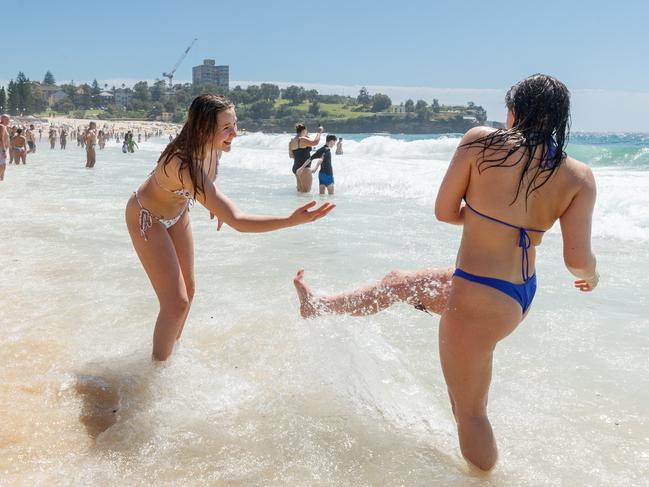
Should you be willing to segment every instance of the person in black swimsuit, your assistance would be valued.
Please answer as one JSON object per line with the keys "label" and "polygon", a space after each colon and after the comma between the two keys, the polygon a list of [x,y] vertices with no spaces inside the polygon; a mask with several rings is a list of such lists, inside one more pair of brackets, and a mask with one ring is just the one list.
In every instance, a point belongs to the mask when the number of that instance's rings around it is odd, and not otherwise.
{"label": "person in black swimsuit", "polygon": [[292,171],[295,174],[297,191],[303,193],[307,193],[311,191],[312,181],[312,173],[310,169],[311,159],[311,148],[318,144],[323,131],[323,127],[318,127],[316,135],[313,139],[309,138],[306,126],[301,122],[296,125],[296,135],[289,143],[288,149],[290,158],[294,160]]}

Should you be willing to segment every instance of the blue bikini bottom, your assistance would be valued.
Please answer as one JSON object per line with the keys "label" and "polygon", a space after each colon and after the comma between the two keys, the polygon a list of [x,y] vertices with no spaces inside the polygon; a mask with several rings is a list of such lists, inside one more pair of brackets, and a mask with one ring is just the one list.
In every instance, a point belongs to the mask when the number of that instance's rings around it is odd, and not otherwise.
{"label": "blue bikini bottom", "polygon": [[528,281],[522,284],[516,284],[500,279],[480,276],[468,273],[457,267],[453,275],[464,279],[491,287],[511,297],[520,304],[524,314],[533,301],[537,286],[536,274],[530,277]]}

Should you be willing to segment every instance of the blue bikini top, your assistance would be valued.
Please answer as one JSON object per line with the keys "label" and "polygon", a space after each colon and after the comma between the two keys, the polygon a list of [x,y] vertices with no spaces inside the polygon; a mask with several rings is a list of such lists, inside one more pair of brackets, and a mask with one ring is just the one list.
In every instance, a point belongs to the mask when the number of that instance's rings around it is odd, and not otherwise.
{"label": "blue bikini top", "polygon": [[482,217],[495,222],[517,230],[519,231],[519,240],[518,245],[522,250],[521,272],[524,282],[528,282],[531,277],[529,274],[529,254],[528,250],[531,245],[531,239],[528,233],[529,232],[545,233],[545,230],[541,230],[521,227],[508,223],[493,217],[489,216],[478,211],[471,206],[465,198],[464,199],[467,207],[476,214]]}
{"label": "blue bikini top", "polygon": [[[487,215],[480,212],[473,208],[467,201],[465,195],[464,200],[467,207],[476,214],[487,219],[514,229],[519,230],[519,246],[522,250],[521,272],[524,282],[528,282],[531,277],[529,274],[529,249],[531,245],[531,239],[528,232],[544,233],[545,230],[532,229],[517,226]],[[547,143],[548,151],[546,160],[542,162],[542,169],[551,169],[552,159],[556,153],[557,149],[557,145],[551,137]]]}

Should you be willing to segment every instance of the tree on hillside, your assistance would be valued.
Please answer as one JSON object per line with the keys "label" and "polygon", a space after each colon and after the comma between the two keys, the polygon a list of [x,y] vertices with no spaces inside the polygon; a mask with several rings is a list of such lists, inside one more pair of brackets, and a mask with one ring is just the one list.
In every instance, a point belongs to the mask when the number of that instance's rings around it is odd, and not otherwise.
{"label": "tree on hillside", "polygon": [[319,95],[318,91],[314,89],[310,89],[312,90],[306,90],[304,93],[305,99],[313,102],[314,101],[318,101]]}
{"label": "tree on hillside", "polygon": [[392,103],[391,99],[385,94],[378,93],[372,96],[372,103],[371,112],[378,112],[383,111],[391,107]]}
{"label": "tree on hillside", "polygon": [[134,99],[145,103],[149,101],[149,90],[147,81],[140,81],[133,86],[133,90],[134,92],[133,97]]}
{"label": "tree on hillside", "polygon": [[404,106],[405,108],[405,112],[407,113],[411,113],[415,111],[415,107],[414,102],[412,99],[407,99]]}
{"label": "tree on hillside", "polygon": [[359,91],[359,95],[357,97],[357,103],[365,107],[369,107],[372,103],[372,99],[366,87],[362,87]]}
{"label": "tree on hillside", "polygon": [[101,91],[101,89],[96,79],[94,79],[92,84],[91,87],[90,94],[91,98],[90,102],[92,107],[96,108],[100,107],[101,103],[100,95]]}
{"label": "tree on hillside", "polygon": [[45,73],[42,85],[54,86],[56,83],[55,78],[51,71],[49,70]]}
{"label": "tree on hillside", "polygon": [[13,115],[17,115],[18,101],[18,97],[16,83],[11,79],[8,85],[7,99],[8,98],[7,102],[7,106],[9,114]]}
{"label": "tree on hillside", "polygon": [[304,101],[306,96],[304,88],[298,86],[292,85],[283,90],[282,94],[282,98],[288,100],[295,105],[299,104]]}
{"label": "tree on hillside", "polygon": [[280,90],[278,86],[273,84],[265,83],[261,83],[260,90],[259,94],[261,99],[274,103],[276,99],[280,97]]}
{"label": "tree on hillside", "polygon": [[269,101],[264,100],[260,100],[253,103],[250,108],[250,116],[253,118],[265,119],[271,117],[273,107],[273,103]]}
{"label": "tree on hillside", "polygon": [[30,113],[38,113],[43,111],[47,108],[47,104],[46,97],[43,95],[42,86],[40,83],[33,81],[29,83],[32,95],[32,101]]}
{"label": "tree on hillside", "polygon": [[57,112],[64,113],[68,113],[75,110],[77,108],[70,101],[69,99],[63,99],[53,103],[55,104],[51,107]]}
{"label": "tree on hillside", "polygon": [[68,100],[75,106],[76,109],[76,104],[78,99],[76,91],[76,88],[74,84],[74,81],[71,81],[70,84],[64,84],[60,86],[61,90],[68,96]]}
{"label": "tree on hillside", "polygon": [[229,91],[229,99],[236,105],[243,105],[249,103],[250,99],[246,90],[245,90],[238,84],[236,87]]}
{"label": "tree on hillside", "polygon": [[317,100],[313,100],[312,102],[311,100],[308,110],[308,112],[313,115],[316,116],[320,114],[320,105],[318,101]]}
{"label": "tree on hillside", "polygon": [[439,103],[438,99],[433,99],[433,101],[431,105],[431,108],[434,113],[439,113],[441,108]]}
{"label": "tree on hillside", "polygon": [[165,81],[157,79],[151,88],[151,100],[155,102],[161,101],[164,97],[165,87]]}
{"label": "tree on hillside", "polygon": [[426,101],[420,99],[416,102],[415,106],[415,110],[417,114],[418,119],[422,120],[426,120],[427,119],[429,114],[428,105]]}
{"label": "tree on hillside", "polygon": [[16,79],[16,84],[17,100],[18,104],[17,108],[19,113],[28,114],[33,113],[33,99],[30,80],[21,72],[19,72]]}
{"label": "tree on hillside", "polygon": [[8,109],[7,104],[7,98],[6,93],[4,87],[0,87],[0,112],[4,113]]}
{"label": "tree on hillside", "polygon": [[246,89],[246,93],[247,93],[251,103],[260,100],[261,96],[260,94],[261,92],[261,88],[257,85],[249,85]]}

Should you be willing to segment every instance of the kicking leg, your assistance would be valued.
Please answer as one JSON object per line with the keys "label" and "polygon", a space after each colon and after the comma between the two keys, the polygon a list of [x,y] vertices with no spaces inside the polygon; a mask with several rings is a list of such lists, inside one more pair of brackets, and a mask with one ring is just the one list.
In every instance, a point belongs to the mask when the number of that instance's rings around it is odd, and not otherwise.
{"label": "kicking leg", "polygon": [[415,305],[421,305],[428,311],[441,314],[445,308],[449,293],[452,274],[452,269],[433,269],[408,272],[397,271],[387,274],[382,280],[355,290],[330,296],[316,297],[309,286],[304,281],[304,269],[299,271],[294,279],[294,283],[300,300],[300,312],[303,318],[310,318],[323,314],[349,314],[355,316],[361,316],[374,314],[389,307],[396,302],[404,302]]}

